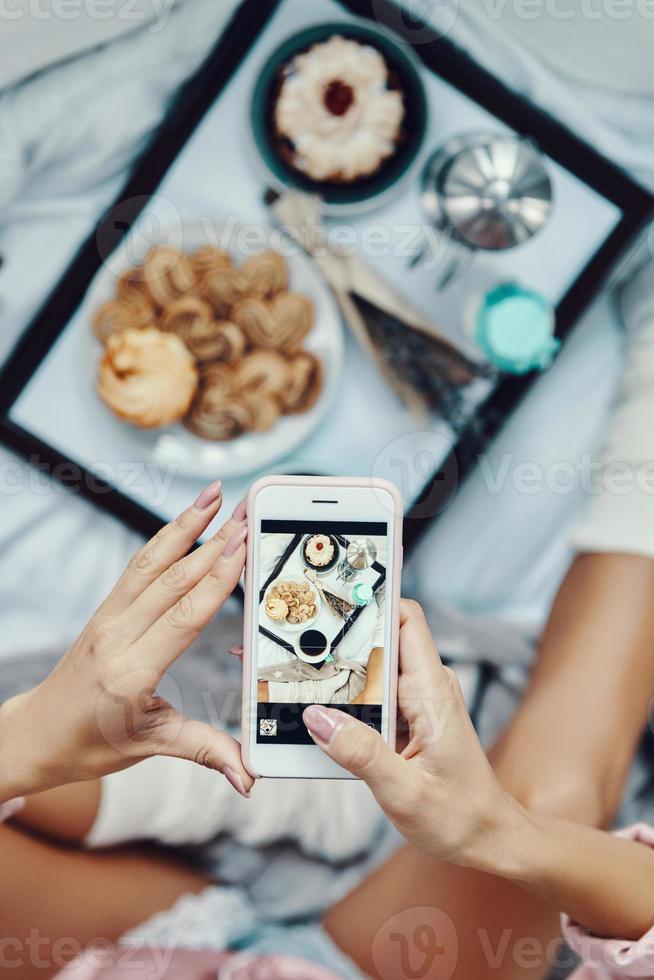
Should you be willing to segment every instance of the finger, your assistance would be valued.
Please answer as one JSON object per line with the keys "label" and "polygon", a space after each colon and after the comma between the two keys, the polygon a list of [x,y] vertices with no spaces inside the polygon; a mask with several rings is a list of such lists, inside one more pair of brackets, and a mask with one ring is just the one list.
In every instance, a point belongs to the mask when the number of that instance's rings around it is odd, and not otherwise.
{"label": "finger", "polygon": [[448,711],[456,695],[457,683],[451,671],[443,665],[421,606],[414,601],[402,599],[400,606],[400,644],[399,648],[400,674],[398,686],[398,705],[403,716],[409,724],[412,735],[427,739],[440,729],[443,709]]}
{"label": "finger", "polygon": [[254,783],[253,778],[243,766],[240,745],[236,739],[226,733],[215,730],[211,725],[194,720],[182,719],[179,727],[173,724],[169,725],[175,732],[174,738],[160,747],[159,754],[171,756],[191,761],[224,774],[236,791],[247,798]]}
{"label": "finger", "polygon": [[395,801],[411,788],[419,777],[415,768],[387,745],[381,734],[362,722],[339,710],[323,706],[313,705],[304,710],[303,719],[314,741],[327,755],[349,772],[365,781],[384,810],[390,815],[395,809]]}
{"label": "finger", "polygon": [[132,557],[125,571],[102,606],[102,611],[114,615],[125,609],[137,597],[168,567],[187,553],[215,517],[222,503],[221,481],[215,481],[203,490],[194,503],[163,528]]}
{"label": "finger", "polygon": [[141,654],[150,667],[165,671],[190,644],[210,621],[231,594],[236,586],[244,566],[247,527],[242,524],[231,536],[211,568],[198,584],[184,595],[155,622],[134,645],[132,649],[135,655]]}
{"label": "finger", "polygon": [[237,529],[243,526],[245,516],[243,506],[239,504],[230,518],[211,538],[191,553],[174,561],[114,620],[113,628],[126,638],[133,641],[140,637],[169,609],[201,581],[211,570],[215,562],[222,553],[227,542]]}
{"label": "finger", "polygon": [[420,684],[428,683],[430,687],[446,686],[447,675],[422,608],[418,603],[412,600],[402,599],[400,603],[400,632],[399,655],[401,675],[412,681],[412,685],[418,689]]}
{"label": "finger", "polygon": [[243,659],[244,649],[243,645],[237,645],[228,649],[228,653],[236,657],[242,661]]}

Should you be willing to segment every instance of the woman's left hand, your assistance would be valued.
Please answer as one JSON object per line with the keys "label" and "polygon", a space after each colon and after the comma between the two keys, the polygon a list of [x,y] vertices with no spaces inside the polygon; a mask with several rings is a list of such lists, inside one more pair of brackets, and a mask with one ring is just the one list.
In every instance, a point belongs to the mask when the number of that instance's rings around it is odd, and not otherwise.
{"label": "woman's left hand", "polygon": [[187,553],[219,511],[222,501],[219,482],[205,489],[196,502],[165,527],[134,556],[116,586],[53,672],[37,688],[7,701],[0,708],[0,801],[126,768],[152,755],[170,755],[190,760],[224,773],[241,794],[246,795],[254,782],[242,764],[239,743],[230,736],[184,716],[156,692],[165,672],[216,614],[237,584],[245,561],[245,507],[241,504],[217,534],[195,551]]}

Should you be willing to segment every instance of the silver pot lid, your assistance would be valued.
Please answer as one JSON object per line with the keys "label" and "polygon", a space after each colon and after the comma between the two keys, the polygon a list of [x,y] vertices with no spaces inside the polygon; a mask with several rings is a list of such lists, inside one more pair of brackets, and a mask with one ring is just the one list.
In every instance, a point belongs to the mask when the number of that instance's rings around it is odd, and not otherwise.
{"label": "silver pot lid", "polygon": [[452,140],[434,153],[425,166],[422,181],[422,199],[425,210],[435,223],[448,225],[463,241],[476,248],[490,250],[501,250],[514,247],[527,241],[547,223],[552,203],[552,186],[542,156],[530,142],[517,136],[487,133],[472,133]]}

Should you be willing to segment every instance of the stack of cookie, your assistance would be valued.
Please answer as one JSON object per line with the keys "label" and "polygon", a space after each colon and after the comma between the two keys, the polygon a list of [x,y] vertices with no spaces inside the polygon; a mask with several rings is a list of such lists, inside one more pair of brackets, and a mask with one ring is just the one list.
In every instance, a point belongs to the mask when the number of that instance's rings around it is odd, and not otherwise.
{"label": "stack of cookie", "polygon": [[317,607],[315,595],[311,587],[306,581],[279,580],[269,587],[264,608],[269,618],[277,622],[287,622],[292,625],[306,624],[317,615]]}
{"label": "stack of cookie", "polygon": [[143,265],[127,270],[118,281],[116,297],[99,307],[93,319],[93,331],[105,347],[97,382],[100,396],[118,417],[141,428],[158,428],[182,420],[190,432],[209,440],[230,440],[250,431],[267,431],[282,415],[305,412],[315,403],[322,387],[322,364],[301,345],[314,324],[314,307],[309,297],[289,291],[288,263],[272,249],[250,258],[237,268],[227,252],[208,245],[189,255],[162,244],[150,250]]}

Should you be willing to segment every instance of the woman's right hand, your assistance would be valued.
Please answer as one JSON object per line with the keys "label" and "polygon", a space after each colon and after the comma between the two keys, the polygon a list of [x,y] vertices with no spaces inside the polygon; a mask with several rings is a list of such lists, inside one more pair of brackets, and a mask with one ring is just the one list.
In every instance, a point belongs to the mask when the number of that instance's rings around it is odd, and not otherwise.
{"label": "woman's right hand", "polygon": [[[654,919],[654,903],[651,884],[654,879],[654,852],[636,841],[617,840],[605,832],[524,809],[500,787],[478,740],[455,675],[442,665],[420,606],[403,601],[401,608],[399,704],[410,729],[410,741],[402,754],[396,754],[373,729],[339,710],[314,705],[305,709],[303,717],[317,744],[336,762],[366,782],[384,811],[405,838],[426,854],[486,872],[520,884],[585,928],[583,946],[589,935],[623,938],[602,950],[602,956],[615,947],[630,955],[645,951]],[[638,830],[644,841],[649,841],[649,831]]]}
{"label": "woman's right hand", "polygon": [[316,704],[304,710],[304,720],[315,741],[328,756],[367,783],[379,803],[401,834],[418,848],[434,856],[464,864],[483,866],[488,843],[494,846],[510,826],[509,817],[518,805],[505,793],[495,777],[471,721],[455,673],[442,664],[420,605],[405,599],[401,602],[399,708],[409,727],[409,743],[400,755],[393,751],[375,730],[339,710]]}

